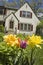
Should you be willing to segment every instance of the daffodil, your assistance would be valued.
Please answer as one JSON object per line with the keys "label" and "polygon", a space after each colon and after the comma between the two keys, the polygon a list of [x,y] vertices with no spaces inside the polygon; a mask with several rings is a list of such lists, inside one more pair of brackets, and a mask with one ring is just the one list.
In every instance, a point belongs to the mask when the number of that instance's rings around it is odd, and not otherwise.
{"label": "daffodil", "polygon": [[33,36],[30,36],[27,42],[32,48],[35,46],[39,47],[40,48],[41,48],[40,43],[41,45],[42,41],[41,37],[36,35],[31,35]]}

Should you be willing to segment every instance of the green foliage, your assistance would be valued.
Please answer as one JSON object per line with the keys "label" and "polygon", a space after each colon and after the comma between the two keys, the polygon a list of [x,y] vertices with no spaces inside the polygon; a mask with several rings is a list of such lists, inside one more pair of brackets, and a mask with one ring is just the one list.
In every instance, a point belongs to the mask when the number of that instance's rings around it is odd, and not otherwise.
{"label": "green foliage", "polygon": [[41,23],[37,26],[36,30],[36,34],[41,35],[42,37],[43,33],[42,31],[43,29],[43,21],[41,21]]}
{"label": "green foliage", "polygon": [[[31,49],[28,45],[26,49],[22,49],[17,47],[16,46],[12,47],[6,44],[5,42],[1,41],[0,44],[0,65],[29,65],[30,63],[31,58],[30,60],[31,54]],[[43,65],[43,46],[42,44],[42,49],[36,48],[35,48],[33,53],[32,51],[32,54],[33,56],[32,55],[33,59],[32,63],[34,63],[34,65]],[[25,35],[23,36],[22,34],[18,34],[17,37],[21,37],[19,38],[24,39],[28,37]],[[1,36],[2,34],[2,38],[4,34],[2,33],[0,33]]]}
{"label": "green foliage", "polygon": [[[38,6],[42,4],[42,0],[37,0],[39,1],[33,0],[31,0],[30,6],[31,6],[35,14],[39,11],[40,7]],[[36,7],[37,7],[37,8],[36,9]]]}
{"label": "green foliage", "polygon": [[8,45],[4,42],[1,42],[0,47],[0,57],[1,61],[0,59],[0,64],[5,65],[29,65],[28,59],[27,55],[26,50],[21,49],[16,47],[17,46],[12,47]]}
{"label": "green foliage", "polygon": [[[31,50],[29,46],[28,45],[26,49],[17,48],[16,46],[12,47],[8,45],[4,42],[1,42],[0,47],[0,65],[29,65],[30,61],[31,54]],[[32,58],[33,56],[33,61],[31,62],[35,62],[35,65],[43,65],[43,57],[42,59],[43,55],[43,51],[42,53],[43,49],[43,44],[42,46],[42,50],[38,48],[33,50],[35,51],[34,52]],[[37,60],[37,58],[38,58],[38,59]]]}
{"label": "green foliage", "polygon": [[1,33],[0,31],[0,42],[4,41],[3,40],[4,33]]}
{"label": "green foliage", "polygon": [[0,32],[4,32],[4,28],[3,25],[0,25]]}
{"label": "green foliage", "polygon": [[18,37],[23,40],[27,38],[27,35],[23,34],[17,34],[17,38]]}

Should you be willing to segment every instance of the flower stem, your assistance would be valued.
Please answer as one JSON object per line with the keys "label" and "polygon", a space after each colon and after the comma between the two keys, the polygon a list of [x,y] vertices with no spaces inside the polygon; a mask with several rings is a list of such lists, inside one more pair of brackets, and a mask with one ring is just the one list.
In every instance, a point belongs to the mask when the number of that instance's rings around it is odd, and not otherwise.
{"label": "flower stem", "polygon": [[30,65],[33,65],[33,55],[34,49],[31,49],[31,54],[30,61]]}

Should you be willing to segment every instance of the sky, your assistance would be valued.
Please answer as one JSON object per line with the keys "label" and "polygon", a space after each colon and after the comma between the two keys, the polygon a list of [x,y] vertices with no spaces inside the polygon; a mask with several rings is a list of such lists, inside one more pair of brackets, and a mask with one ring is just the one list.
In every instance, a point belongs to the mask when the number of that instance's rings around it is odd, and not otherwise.
{"label": "sky", "polygon": [[[6,0],[8,2],[11,3],[14,1],[18,2],[20,0]],[[26,0],[24,1],[30,2],[33,0]],[[1,0],[0,1],[5,1],[5,0]],[[43,3],[42,6],[41,6],[43,9]],[[2,2],[0,4],[1,6]],[[38,0],[35,1],[37,2]],[[41,1],[43,2],[43,0]]]}
{"label": "sky", "polygon": [[[14,0],[5,0],[8,2],[13,2]],[[29,2],[32,0],[25,0]],[[20,0],[15,0],[17,1],[18,1]]]}
{"label": "sky", "polygon": [[[13,0],[7,0],[5,1],[11,2],[15,1]],[[31,2],[33,0],[27,0],[25,1]],[[18,1],[20,0],[15,0]],[[43,3],[43,0],[41,0],[42,1]],[[35,0],[37,1],[39,0]]]}
{"label": "sky", "polygon": [[[17,1],[18,2],[20,0],[7,0],[5,1],[12,3],[10,2]],[[26,0],[24,1],[30,2],[33,0]],[[38,0],[35,1],[37,2]],[[43,3],[43,0],[42,1]],[[43,5],[42,6],[43,8]]]}

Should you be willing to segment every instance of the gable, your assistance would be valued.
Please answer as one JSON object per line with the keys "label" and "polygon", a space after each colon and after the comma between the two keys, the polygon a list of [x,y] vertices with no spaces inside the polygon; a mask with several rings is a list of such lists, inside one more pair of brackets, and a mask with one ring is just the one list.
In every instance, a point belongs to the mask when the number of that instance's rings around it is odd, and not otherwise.
{"label": "gable", "polygon": [[[40,23],[39,19],[38,19],[30,7],[26,2],[15,14],[16,16],[19,20],[19,21],[23,20],[21,21],[25,23],[33,23],[37,25],[39,23]],[[20,17],[20,11],[25,11],[33,13],[32,14],[32,18],[28,18]],[[25,21],[26,21],[27,22],[25,22]]]}
{"label": "gable", "polygon": [[11,18],[9,19],[13,18],[14,19],[15,18],[19,21],[13,12],[11,13],[7,16],[6,15],[5,20]]}

